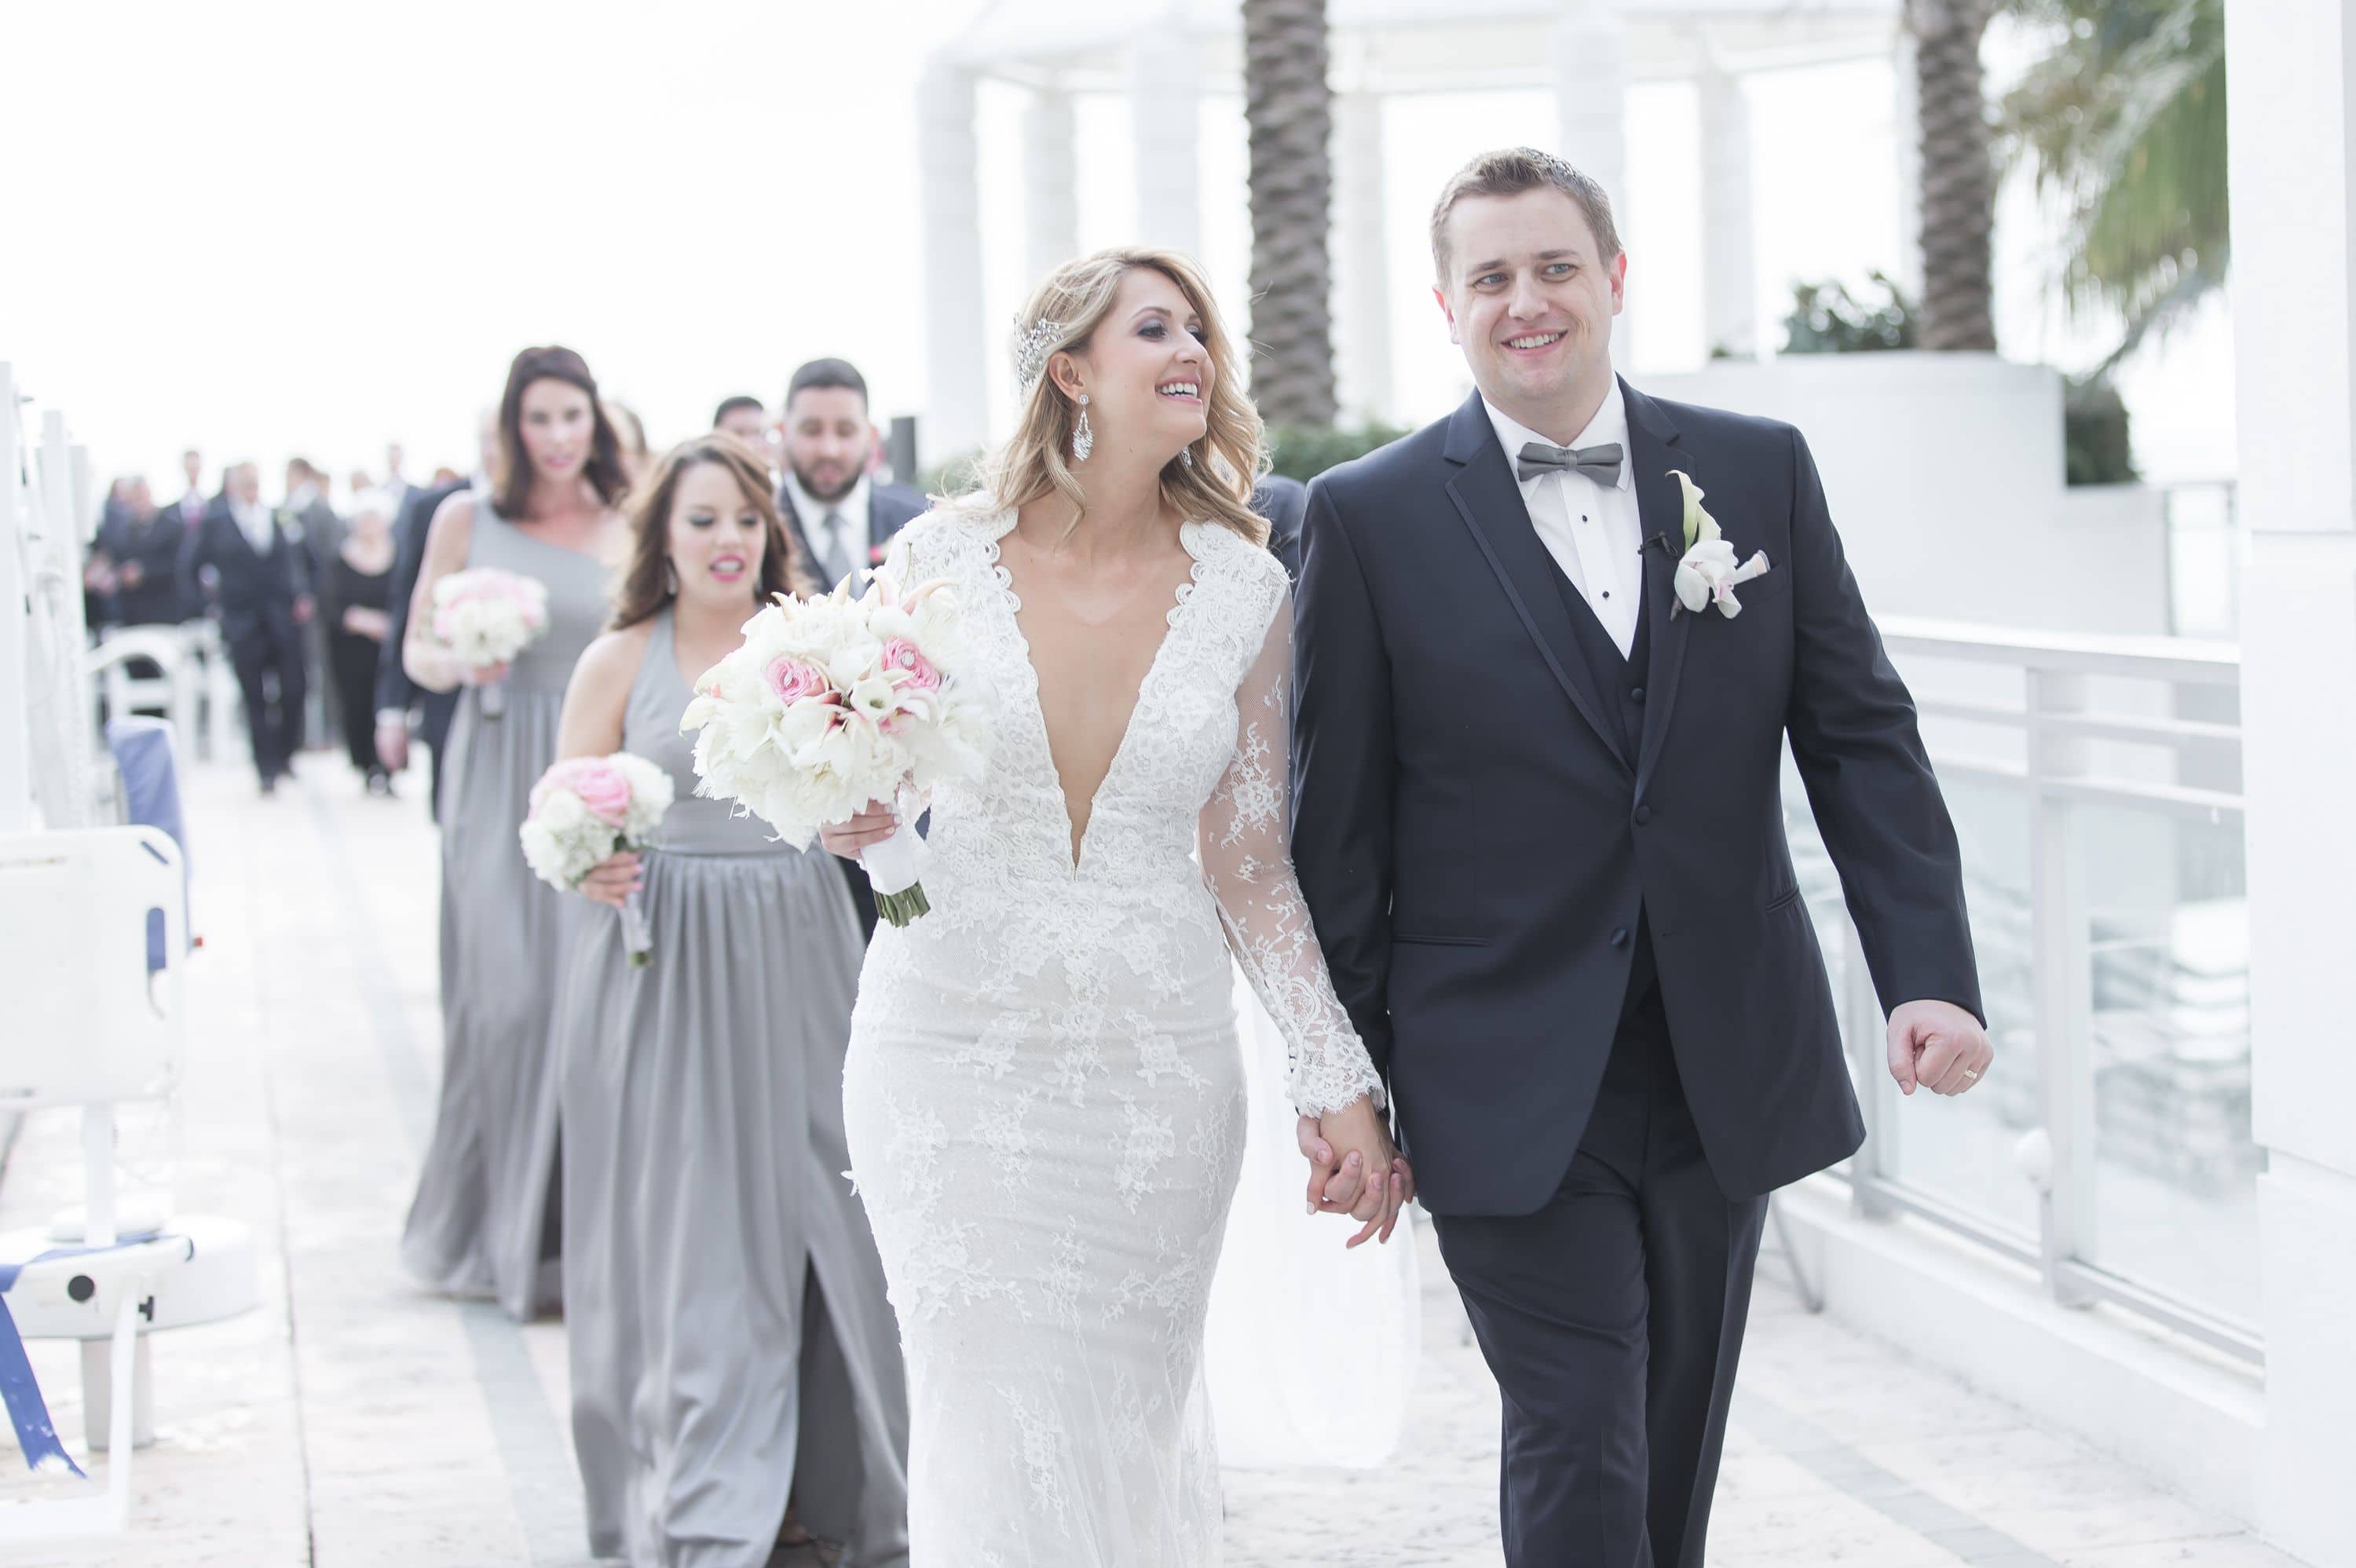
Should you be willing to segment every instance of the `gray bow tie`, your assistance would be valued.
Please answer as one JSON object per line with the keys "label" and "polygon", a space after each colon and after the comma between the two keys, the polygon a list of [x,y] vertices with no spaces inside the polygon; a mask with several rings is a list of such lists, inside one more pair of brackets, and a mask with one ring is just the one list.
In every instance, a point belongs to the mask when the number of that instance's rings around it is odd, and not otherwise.
{"label": "gray bow tie", "polygon": [[1551,471],[1574,472],[1585,475],[1607,489],[1617,485],[1623,458],[1622,447],[1617,442],[1582,449],[1569,449],[1535,442],[1525,444],[1519,453],[1516,470],[1518,480],[1526,482]]}

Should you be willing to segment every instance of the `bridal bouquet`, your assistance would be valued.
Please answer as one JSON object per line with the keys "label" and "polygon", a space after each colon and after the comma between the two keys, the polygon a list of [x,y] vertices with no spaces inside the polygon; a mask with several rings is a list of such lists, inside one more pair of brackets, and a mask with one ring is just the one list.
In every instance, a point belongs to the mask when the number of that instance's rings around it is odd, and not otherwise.
{"label": "bridal bouquet", "polygon": [[[477,669],[509,663],[548,629],[547,588],[540,581],[496,568],[477,568],[450,573],[436,581],[433,596],[432,633],[467,666]],[[481,688],[480,707],[486,718],[498,718],[504,713],[504,692],[495,682]]]}
{"label": "bridal bouquet", "polygon": [[[518,833],[527,862],[540,878],[561,891],[573,891],[594,866],[619,851],[647,851],[675,795],[670,775],[658,764],[626,752],[605,756],[567,759],[552,764],[530,790],[529,812]],[[622,910],[626,949],[632,966],[643,967],[651,961],[651,939],[636,893],[628,896]]]}
{"label": "bridal bouquet", "polygon": [[[682,732],[698,732],[693,754],[701,795],[737,801],[796,846],[806,848],[820,827],[848,820],[870,801],[897,801],[904,787],[921,792],[980,772],[988,711],[970,676],[962,677],[957,601],[941,582],[904,590],[889,572],[878,572],[855,600],[847,581],[827,595],[800,601],[782,595],[745,624],[744,645],[702,676],[681,721]],[[893,837],[862,855],[884,917],[903,927],[930,909],[918,880],[919,836],[905,821]]]}

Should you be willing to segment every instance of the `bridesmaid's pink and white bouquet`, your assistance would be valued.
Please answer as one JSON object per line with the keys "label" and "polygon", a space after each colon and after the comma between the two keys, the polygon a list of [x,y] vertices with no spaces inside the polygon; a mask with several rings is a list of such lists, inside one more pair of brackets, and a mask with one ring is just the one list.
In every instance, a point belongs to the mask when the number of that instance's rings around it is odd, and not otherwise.
{"label": "bridesmaid's pink and white bouquet", "polygon": [[[605,756],[567,759],[552,764],[531,789],[529,814],[518,833],[530,869],[559,891],[573,891],[591,869],[616,852],[646,852],[673,801],[675,790],[668,771],[649,761],[626,752]],[[622,910],[626,949],[632,966],[642,967],[651,962],[651,939],[636,893],[630,894]]]}
{"label": "bridesmaid's pink and white bouquet", "polygon": [[[549,624],[548,592],[545,584],[535,579],[496,568],[476,568],[450,573],[435,581],[430,631],[468,667],[477,669],[510,663],[523,649],[546,633]],[[499,683],[481,687],[480,706],[486,718],[498,718],[504,713],[504,692]]]}
{"label": "bridesmaid's pink and white bouquet", "polygon": [[[680,729],[697,734],[693,759],[703,796],[737,801],[796,847],[806,848],[821,827],[847,821],[870,801],[898,802],[904,790],[926,792],[943,782],[979,775],[984,757],[989,706],[963,665],[958,604],[946,585],[935,581],[905,591],[889,572],[877,572],[858,599],[845,582],[830,594],[804,600],[782,596],[744,624],[744,644],[698,679]],[[920,837],[905,820],[896,833],[862,856],[884,917],[903,927],[929,910],[919,880]]]}

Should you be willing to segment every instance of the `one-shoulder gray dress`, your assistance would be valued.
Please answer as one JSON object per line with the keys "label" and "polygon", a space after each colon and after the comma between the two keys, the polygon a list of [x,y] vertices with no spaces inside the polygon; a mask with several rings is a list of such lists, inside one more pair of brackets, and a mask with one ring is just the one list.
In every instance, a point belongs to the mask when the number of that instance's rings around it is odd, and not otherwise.
{"label": "one-shoulder gray dress", "polygon": [[623,748],[665,766],[678,789],[643,875],[652,963],[628,966],[616,912],[585,902],[558,1030],[564,1139],[563,1274],[574,1432],[594,1555],[681,1568],[759,1568],[773,1552],[790,1488],[800,1523],[820,1537],[847,1543],[846,1568],[905,1564],[906,1404],[898,1338],[878,1253],[850,1182],[841,1080],[863,945],[845,882],[822,850],[796,851],[723,803],[695,797],[691,741],[678,728],[692,692],[676,660],[669,612],[659,617],[626,709]]}
{"label": "one-shoulder gray dress", "polygon": [[503,713],[486,715],[479,688],[464,692],[449,733],[439,802],[442,848],[441,979],[444,1060],[436,1122],[402,1243],[404,1266],[424,1284],[455,1294],[492,1295],[519,1320],[556,1307],[559,1288],[554,1180],[555,1079],[548,1036],[583,900],[550,889],[529,870],[517,837],[532,786],[554,757],[562,701],[574,665],[609,615],[610,565],[527,534],[498,516],[479,496],[466,567],[503,569],[541,581],[548,588],[549,631],[519,655],[502,688]]}

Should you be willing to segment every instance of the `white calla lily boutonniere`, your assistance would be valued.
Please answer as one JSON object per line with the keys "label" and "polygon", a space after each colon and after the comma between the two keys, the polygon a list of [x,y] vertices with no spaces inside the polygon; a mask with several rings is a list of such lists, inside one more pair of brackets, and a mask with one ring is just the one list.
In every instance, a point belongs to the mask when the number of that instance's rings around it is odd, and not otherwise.
{"label": "white calla lily boutonniere", "polygon": [[1686,551],[1675,568],[1673,585],[1678,607],[1697,614],[1713,603],[1724,617],[1731,619],[1741,612],[1734,587],[1762,576],[1772,568],[1762,550],[1738,563],[1734,547],[1724,539],[1719,526],[1700,504],[1705,493],[1684,471],[1672,470],[1683,491],[1683,536]]}

